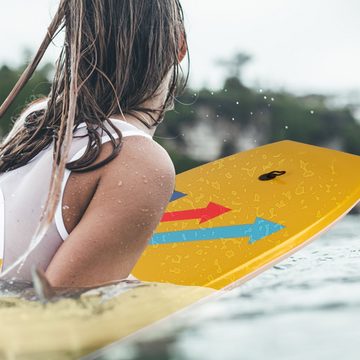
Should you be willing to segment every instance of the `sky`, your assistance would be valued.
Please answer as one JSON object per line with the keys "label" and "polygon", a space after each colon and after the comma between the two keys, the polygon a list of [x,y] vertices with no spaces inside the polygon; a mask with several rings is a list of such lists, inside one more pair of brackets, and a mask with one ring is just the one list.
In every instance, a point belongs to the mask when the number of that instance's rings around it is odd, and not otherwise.
{"label": "sky", "polygon": [[[220,59],[228,60],[235,53],[240,51],[251,55],[252,59],[243,69],[243,80],[245,84],[256,88],[273,89],[282,89],[301,94],[312,93],[337,94],[344,97],[353,97],[359,99],[360,81],[359,67],[360,61],[360,0],[304,0],[298,1],[280,0],[182,0],[188,37],[191,60],[189,84],[196,89],[206,85],[214,90],[222,87],[226,70],[215,63]],[[33,50],[39,46],[58,4],[58,0],[11,0],[1,4],[0,21],[1,40],[0,63],[17,64],[22,62],[24,47]],[[54,61],[62,44],[59,38],[45,57],[44,61]],[[188,66],[184,60],[185,71]]]}

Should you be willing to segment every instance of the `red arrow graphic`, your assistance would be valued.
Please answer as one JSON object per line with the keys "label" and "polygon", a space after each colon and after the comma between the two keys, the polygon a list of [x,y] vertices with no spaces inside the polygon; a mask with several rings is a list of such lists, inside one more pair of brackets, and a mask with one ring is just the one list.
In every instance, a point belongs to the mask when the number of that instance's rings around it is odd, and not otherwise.
{"label": "red arrow graphic", "polygon": [[231,209],[222,206],[213,202],[209,202],[208,206],[204,208],[195,209],[191,210],[186,210],[171,212],[164,213],[163,218],[162,216],[161,222],[173,221],[184,220],[195,219],[200,218],[199,224],[205,222],[226,212],[230,211]]}

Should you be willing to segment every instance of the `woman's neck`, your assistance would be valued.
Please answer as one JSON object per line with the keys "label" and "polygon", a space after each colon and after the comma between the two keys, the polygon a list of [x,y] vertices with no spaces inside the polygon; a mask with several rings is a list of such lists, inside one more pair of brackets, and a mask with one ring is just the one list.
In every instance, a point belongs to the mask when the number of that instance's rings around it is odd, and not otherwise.
{"label": "woman's neck", "polygon": [[[156,127],[150,129],[140,121],[134,115],[126,114],[125,113],[123,117],[121,114],[116,114],[111,116],[111,118],[122,120],[136,127],[151,136],[153,136],[154,132],[156,131]],[[143,119],[145,123],[151,124],[151,118],[146,114],[141,112],[137,112],[137,115]]]}
{"label": "woman's neck", "polygon": [[[171,79],[172,71],[170,70],[163,80],[157,92],[157,95],[146,101],[141,104],[141,107],[144,107],[152,109],[161,109],[165,103],[168,92],[168,88],[170,79]],[[140,121],[133,115],[127,114],[121,115],[123,114],[116,114],[111,117],[125,121],[138,128],[151,136],[155,133],[157,126],[150,129]],[[147,124],[152,125],[154,121],[148,114],[138,111],[135,113],[144,120]]]}

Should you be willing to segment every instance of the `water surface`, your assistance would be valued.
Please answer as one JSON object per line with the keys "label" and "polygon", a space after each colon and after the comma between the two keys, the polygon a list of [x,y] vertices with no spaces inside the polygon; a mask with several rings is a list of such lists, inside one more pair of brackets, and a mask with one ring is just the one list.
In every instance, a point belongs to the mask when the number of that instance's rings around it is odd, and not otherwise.
{"label": "water surface", "polygon": [[149,329],[123,343],[108,347],[102,354],[92,358],[106,359],[157,360],[167,359],[180,360],[261,360],[265,359],[288,360],[356,360],[360,359],[360,215],[348,215],[338,222],[328,231],[309,245],[281,263],[238,288],[216,299],[183,312],[171,320]]}

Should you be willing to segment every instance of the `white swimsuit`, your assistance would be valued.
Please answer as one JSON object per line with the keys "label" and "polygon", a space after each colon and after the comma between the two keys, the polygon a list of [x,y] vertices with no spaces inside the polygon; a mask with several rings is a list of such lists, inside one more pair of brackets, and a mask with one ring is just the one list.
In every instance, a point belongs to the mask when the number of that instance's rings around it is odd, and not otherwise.
{"label": "white swimsuit", "polygon": [[[0,270],[2,262],[2,271],[6,269],[20,256],[25,252],[29,245],[40,219],[41,212],[44,207],[49,188],[52,164],[53,143],[35,156],[32,160],[22,167],[0,174]],[[14,278],[27,281],[31,281],[31,268],[34,264],[45,270],[58,249],[68,235],[64,225],[62,214],[62,199],[65,186],[71,172],[65,168],[60,199],[54,219],[39,245],[30,254],[19,271],[15,269],[6,274],[6,279]],[[111,118],[112,123],[118,127],[124,137],[138,135],[148,137],[152,139],[151,135],[124,121]],[[72,143],[69,155],[69,162],[77,159],[84,153],[87,146],[88,137],[74,137]],[[42,109],[46,106],[46,100],[35,104],[25,111],[14,126],[15,127],[31,112]],[[81,123],[75,132],[76,136],[87,134],[86,123]],[[116,139],[117,137],[116,131],[107,124],[106,125]],[[102,143],[110,140],[107,135],[102,137]]]}

